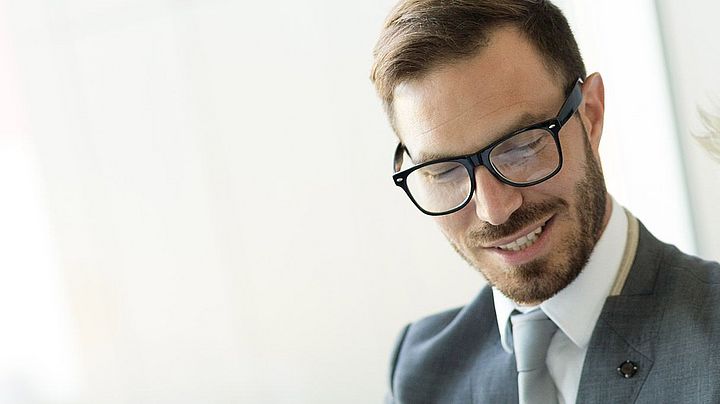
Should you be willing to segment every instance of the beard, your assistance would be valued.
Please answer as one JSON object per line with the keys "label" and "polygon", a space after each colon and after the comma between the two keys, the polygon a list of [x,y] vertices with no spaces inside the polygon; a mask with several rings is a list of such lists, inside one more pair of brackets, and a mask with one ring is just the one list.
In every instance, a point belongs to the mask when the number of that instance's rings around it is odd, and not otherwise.
{"label": "beard", "polygon": [[592,151],[586,134],[584,138],[585,158],[584,176],[576,185],[574,191],[576,204],[573,210],[567,201],[557,198],[542,202],[524,205],[514,212],[505,223],[495,226],[487,224],[470,232],[467,239],[470,246],[477,246],[510,235],[523,228],[542,219],[552,212],[566,212],[573,219],[570,231],[555,248],[554,259],[546,257],[516,266],[507,268],[495,274],[485,270],[466,255],[453,243],[455,250],[471,265],[482,273],[490,285],[497,289],[510,299],[521,304],[536,303],[549,299],[576,279],[586,265],[601,234],[605,212],[607,195],[601,168]]}

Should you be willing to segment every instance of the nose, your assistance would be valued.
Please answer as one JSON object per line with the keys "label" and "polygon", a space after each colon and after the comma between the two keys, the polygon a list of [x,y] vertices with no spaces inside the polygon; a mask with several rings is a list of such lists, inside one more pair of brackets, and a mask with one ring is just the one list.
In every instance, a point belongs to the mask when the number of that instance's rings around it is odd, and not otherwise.
{"label": "nose", "polygon": [[484,167],[480,166],[475,170],[476,189],[473,197],[474,201],[476,214],[478,218],[492,225],[499,225],[506,222],[513,212],[521,206],[523,199],[519,188],[501,182],[496,178]]}

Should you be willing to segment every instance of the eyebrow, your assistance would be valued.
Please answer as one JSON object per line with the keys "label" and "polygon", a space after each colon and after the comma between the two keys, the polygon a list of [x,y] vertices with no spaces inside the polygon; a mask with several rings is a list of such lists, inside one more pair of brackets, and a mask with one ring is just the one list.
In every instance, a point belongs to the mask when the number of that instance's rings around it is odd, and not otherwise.
{"label": "eyebrow", "polygon": [[[491,141],[487,143],[488,145],[496,140],[536,123],[542,122],[548,119],[552,119],[542,114],[525,112],[509,125],[507,130],[502,131],[501,135],[494,137]],[[448,158],[459,157],[459,155],[455,155],[432,153],[419,153],[417,160],[411,156],[409,151],[406,147],[406,152],[410,158],[414,165],[418,165],[430,161]],[[474,151],[469,153],[470,154],[476,153],[478,151]],[[484,146],[479,149],[480,150],[487,146]]]}

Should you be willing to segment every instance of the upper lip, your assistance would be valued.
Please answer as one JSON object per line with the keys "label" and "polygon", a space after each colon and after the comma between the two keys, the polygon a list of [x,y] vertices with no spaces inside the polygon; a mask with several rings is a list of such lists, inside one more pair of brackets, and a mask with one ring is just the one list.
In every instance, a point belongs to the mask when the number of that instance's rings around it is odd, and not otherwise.
{"label": "upper lip", "polygon": [[539,227],[544,226],[552,217],[552,215],[538,221],[531,225],[529,225],[511,235],[495,241],[490,244],[485,247],[487,248],[495,248],[509,244],[530,233]]}

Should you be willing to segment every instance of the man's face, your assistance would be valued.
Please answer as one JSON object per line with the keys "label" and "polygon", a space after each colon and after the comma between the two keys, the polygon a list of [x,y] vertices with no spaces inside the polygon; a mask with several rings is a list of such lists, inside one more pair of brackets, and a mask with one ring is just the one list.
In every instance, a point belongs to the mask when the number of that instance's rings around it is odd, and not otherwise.
{"label": "man's face", "polygon": [[[525,304],[536,304],[552,296],[572,282],[583,268],[608,219],[610,209],[599,164],[598,149],[602,124],[602,81],[597,75],[583,87],[584,100],[580,107],[582,122],[577,113],[559,132],[564,160],[562,170],[554,177],[540,184],[525,188],[513,187],[499,182],[482,166],[476,169],[476,191],[471,202],[460,211],[435,219],[453,246],[468,262],[482,272],[488,282],[513,300]],[[513,28],[501,28],[494,33],[489,44],[472,59],[437,68],[419,79],[406,82],[397,87],[394,94],[395,126],[414,163],[441,156],[456,156],[475,152],[502,136],[527,125],[555,117],[565,98],[564,88],[571,83],[559,83],[549,72],[535,49]]]}

